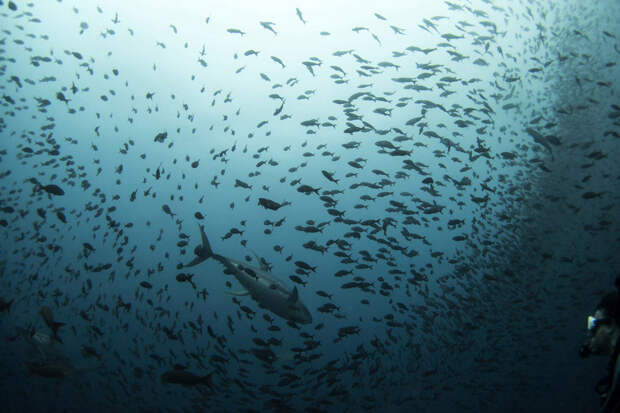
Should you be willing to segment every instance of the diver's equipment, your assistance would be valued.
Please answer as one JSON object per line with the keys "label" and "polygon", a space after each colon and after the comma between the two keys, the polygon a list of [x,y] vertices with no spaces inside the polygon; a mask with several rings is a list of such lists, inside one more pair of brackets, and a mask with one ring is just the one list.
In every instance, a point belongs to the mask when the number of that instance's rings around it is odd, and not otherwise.
{"label": "diver's equipment", "polygon": [[[607,368],[607,374],[595,385],[595,391],[599,394],[601,403],[604,412],[620,412],[620,340],[616,340]],[[606,324],[613,324],[614,320],[617,325],[620,325],[620,273],[615,280],[616,292],[603,297],[597,309],[605,309],[604,313],[606,316],[599,319],[591,315],[587,317],[587,329],[590,335],[590,340],[596,333],[599,326]],[[579,355],[584,358],[591,354],[591,350],[588,344],[580,346]]]}
{"label": "diver's equipment", "polygon": [[604,318],[600,318],[598,319],[593,316],[589,315],[587,321],[587,327],[588,331],[594,333],[595,329],[601,325],[608,324],[611,322],[611,318],[606,317]]}
{"label": "diver's equipment", "polygon": [[[617,380],[620,375],[620,367],[618,364],[618,360],[620,357],[620,339],[616,344],[614,351],[607,368],[607,375],[599,381],[595,389],[600,397],[600,402],[603,407],[603,412],[618,412],[620,407],[620,388],[618,387]],[[615,387],[612,386],[616,383]]]}
{"label": "diver's equipment", "polygon": [[591,353],[591,352],[588,345],[587,347],[585,344],[580,347],[579,354],[581,358],[585,358],[589,356]]}
{"label": "diver's equipment", "polygon": [[596,325],[596,318],[592,316],[588,316],[587,323],[587,328],[589,331],[594,329],[594,328]]}
{"label": "diver's equipment", "polygon": [[[611,411],[608,409],[617,409],[618,405],[618,393],[620,390],[617,385],[616,388],[612,388],[614,381],[614,377],[618,377],[620,366],[617,365],[620,355],[620,340],[617,340],[607,367],[607,374],[597,384],[595,388],[600,397],[601,405],[605,405],[605,411]],[[611,320],[605,318],[598,320],[595,317],[588,316],[588,330],[594,333],[597,327],[604,323],[604,320],[608,322]],[[617,290],[616,300],[615,307],[616,305],[615,317],[617,318],[620,313],[620,274],[615,280],[614,284]],[[590,351],[588,347],[583,353],[589,354]],[[583,346],[580,350],[580,355],[582,354]]]}

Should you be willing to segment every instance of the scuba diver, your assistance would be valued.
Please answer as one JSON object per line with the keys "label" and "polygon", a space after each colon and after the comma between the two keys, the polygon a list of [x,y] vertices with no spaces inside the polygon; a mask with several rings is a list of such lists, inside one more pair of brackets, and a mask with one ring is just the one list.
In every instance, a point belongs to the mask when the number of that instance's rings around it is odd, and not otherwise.
{"label": "scuba diver", "polygon": [[606,294],[599,303],[593,315],[587,317],[588,338],[579,351],[580,356],[584,358],[592,354],[610,356],[607,373],[605,377],[598,382],[595,389],[601,398],[601,413],[620,413],[620,294],[620,275],[615,281],[616,291]]}

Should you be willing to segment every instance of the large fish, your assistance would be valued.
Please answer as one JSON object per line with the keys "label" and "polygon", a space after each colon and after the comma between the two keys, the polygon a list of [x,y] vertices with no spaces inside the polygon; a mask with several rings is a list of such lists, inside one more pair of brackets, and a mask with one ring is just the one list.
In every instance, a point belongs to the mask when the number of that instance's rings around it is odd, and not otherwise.
{"label": "large fish", "polygon": [[238,295],[250,295],[258,304],[282,318],[302,324],[312,324],[312,316],[299,297],[297,287],[289,289],[280,281],[272,276],[260,262],[261,268],[250,267],[243,262],[216,254],[212,250],[203,226],[199,226],[203,243],[195,249],[196,258],[185,267],[197,265],[209,258],[214,258],[226,267],[225,272],[234,276],[246,290],[233,294]]}

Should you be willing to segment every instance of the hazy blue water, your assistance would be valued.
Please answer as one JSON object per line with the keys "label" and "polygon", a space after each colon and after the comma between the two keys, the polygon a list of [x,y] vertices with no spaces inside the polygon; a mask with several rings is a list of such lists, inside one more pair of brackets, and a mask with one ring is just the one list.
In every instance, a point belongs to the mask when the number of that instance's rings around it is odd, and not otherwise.
{"label": "hazy blue water", "polygon": [[[2,4],[2,88],[3,99],[1,171],[11,171],[2,181],[1,207],[12,206],[1,238],[5,267],[0,298],[15,299],[10,314],[0,313],[3,340],[2,404],[10,411],[336,411],[560,411],[591,411],[598,405],[592,388],[603,372],[604,360],[583,362],[575,358],[587,315],[617,273],[617,122],[618,32],[616,4],[484,2],[458,3],[396,2],[378,7],[372,2],[289,4],[282,2],[191,3],[109,2],[100,5],[62,2],[16,3],[17,11]],[[226,292],[242,288],[213,259],[191,269],[198,290],[176,280],[178,263],[188,263],[199,240],[198,223],[203,223],[215,252],[238,259],[257,254],[273,265],[273,273],[292,288],[296,260],[318,267],[297,289],[314,322],[296,329],[244,296],[237,300],[257,313],[249,318]],[[317,195],[306,196],[295,190],[301,184],[345,193],[332,195],[347,220],[394,219],[396,225],[374,235],[418,256],[413,257],[368,238],[369,225],[359,240],[345,237],[353,225],[335,222]],[[53,308],[63,342],[42,351],[16,333],[26,326],[50,334],[38,312],[43,305]],[[202,376],[214,371],[214,391],[162,383],[159,376],[177,363]],[[59,380],[27,375],[27,361],[44,361],[73,367],[70,377]],[[320,244],[347,239],[351,256],[372,269],[341,263],[334,243],[324,255],[301,246],[310,241]],[[279,359],[271,366],[262,364],[249,350],[272,337],[281,343],[269,346]],[[33,193],[29,178],[62,186],[66,195],[50,198]],[[561,140],[550,151],[534,143],[528,127]],[[420,224],[405,225],[402,211],[386,211],[390,200],[404,203]],[[357,275],[373,283],[373,293],[340,287]],[[394,183],[379,190],[351,185],[384,179],[372,170],[384,171]],[[379,153],[381,139],[413,152],[405,157]],[[308,220],[332,222],[315,235],[294,230]],[[257,205],[258,197],[293,203],[274,212]],[[415,92],[393,78],[410,77],[433,90]],[[302,354],[318,358],[301,362],[293,357],[311,339],[321,344]],[[362,249],[375,256],[383,246],[391,260],[363,261]],[[335,341],[340,328],[358,325],[360,333]],[[405,159],[420,163],[427,176],[402,167]],[[349,100],[358,119],[348,119],[339,100]],[[359,197],[383,191],[395,194],[364,203]],[[95,348],[102,360],[83,357],[82,345]],[[425,177],[433,177],[436,198],[422,188]],[[431,79],[420,78],[425,64],[438,65]],[[433,201],[445,207],[441,214],[423,214]],[[340,308],[330,315],[317,310],[328,301]],[[335,126],[305,127],[300,123],[313,119]],[[273,333],[263,315],[270,314],[281,330]],[[347,122],[363,128],[370,130],[347,135]],[[190,235],[189,246],[178,248],[179,233]],[[425,238],[407,240],[400,231],[404,228]],[[346,163],[360,157],[366,159],[359,171]],[[428,131],[455,142],[450,150]],[[224,241],[223,236],[233,227],[245,231]],[[412,139],[401,143],[391,141],[400,134],[395,127]],[[328,182],[320,171],[333,172],[339,183]],[[251,190],[234,187],[237,178],[253,186]],[[450,219],[465,220],[460,228],[447,228]],[[45,112],[37,111],[38,99],[49,99]],[[359,150],[341,147],[350,140],[360,142]],[[289,372],[299,378],[291,385],[282,381]],[[319,63],[312,75],[301,62]],[[273,21],[277,36],[259,24]],[[169,135],[163,144],[153,139],[164,130]],[[446,109],[423,108],[425,99]],[[593,200],[581,196],[589,190],[601,195]],[[334,295],[331,301],[316,294],[318,289]],[[338,279],[334,273],[347,269],[354,273]],[[426,275],[426,281],[406,281],[416,274]],[[405,124],[417,116],[425,116],[414,127]],[[374,111],[379,108],[392,108],[390,117]],[[107,263],[113,266],[98,273],[91,269]],[[161,209],[165,203],[176,216],[170,218]],[[457,119],[472,121],[466,128],[454,124]],[[85,258],[85,241],[96,250]],[[281,227],[264,225],[286,217]],[[66,214],[67,224],[59,222],[56,211]],[[35,55],[52,58],[33,65]],[[54,139],[60,154],[49,155]],[[381,67],[380,62],[396,63],[400,68]],[[36,213],[39,207],[48,213],[45,221]],[[442,39],[447,32],[464,39]],[[298,5],[307,24],[295,15]],[[466,177],[472,184],[454,185]],[[132,303],[128,312],[117,304]],[[426,53],[408,48],[437,49]],[[59,101],[58,91],[71,101]],[[410,176],[396,179],[399,170]]]}

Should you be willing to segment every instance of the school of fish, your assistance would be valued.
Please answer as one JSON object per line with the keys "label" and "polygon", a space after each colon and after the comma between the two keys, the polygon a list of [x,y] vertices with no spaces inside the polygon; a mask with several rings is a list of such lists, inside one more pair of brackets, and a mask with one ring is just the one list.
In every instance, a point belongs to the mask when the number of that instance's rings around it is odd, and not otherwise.
{"label": "school of fish", "polygon": [[379,10],[348,10],[342,22],[324,17],[316,10],[285,2],[257,16],[239,7],[239,20],[217,8],[190,14],[193,22],[183,23],[180,12],[142,22],[132,10],[107,4],[0,0],[0,239],[0,340],[4,343],[1,405],[21,411],[92,411],[276,412],[527,411],[531,399],[541,403],[540,411],[555,411],[547,395],[558,390],[558,377],[573,377],[570,365],[552,355],[573,345],[574,324],[608,282],[607,271],[618,271],[620,172],[619,24],[611,17],[620,9],[612,2],[467,0],[432,2],[441,14],[425,15],[402,5],[405,16]]}

